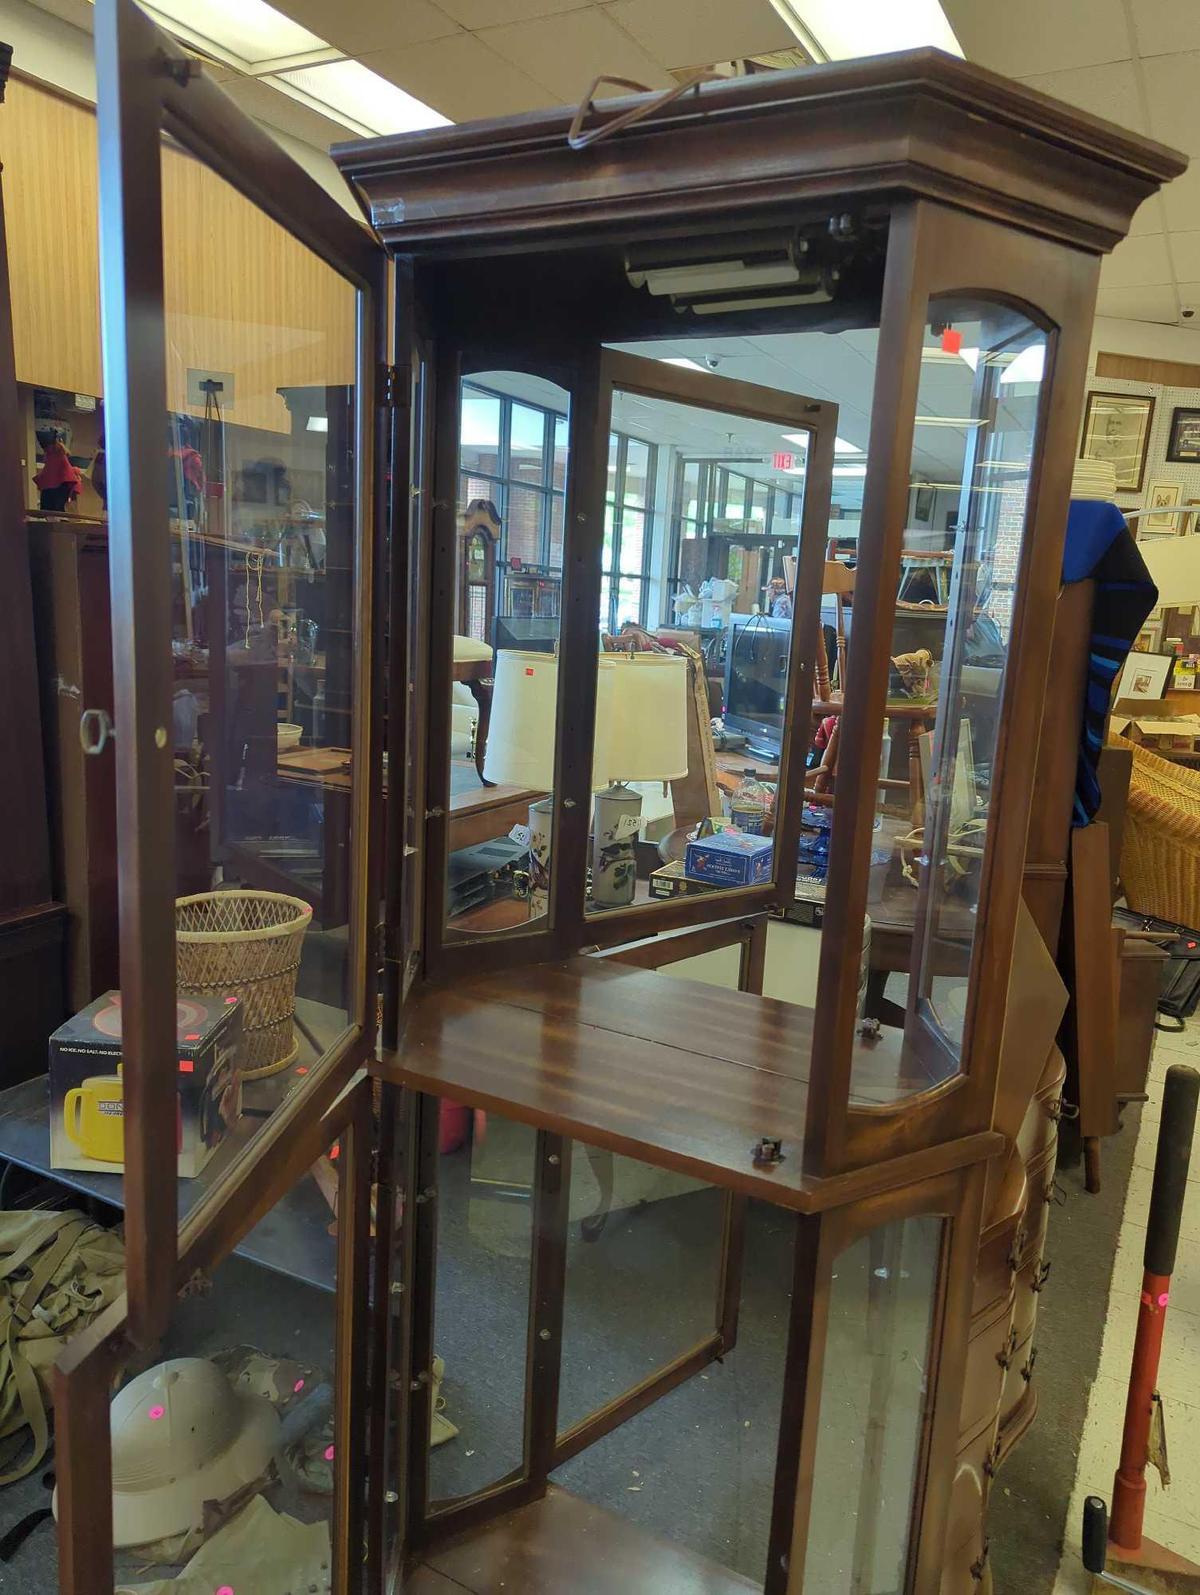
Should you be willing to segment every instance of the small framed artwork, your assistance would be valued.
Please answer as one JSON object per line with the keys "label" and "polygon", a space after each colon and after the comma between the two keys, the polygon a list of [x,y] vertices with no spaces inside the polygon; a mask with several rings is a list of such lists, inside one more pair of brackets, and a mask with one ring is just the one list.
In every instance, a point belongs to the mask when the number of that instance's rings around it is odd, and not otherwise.
{"label": "small framed artwork", "polygon": [[1182,489],[1178,482],[1152,483],[1148,490],[1143,511],[1139,521],[1139,533],[1146,532],[1171,535],[1177,532],[1179,520],[1187,518],[1172,513],[1180,504]]}
{"label": "small framed artwork", "polygon": [[1141,652],[1133,652],[1127,658],[1119,678],[1116,693],[1117,699],[1148,701],[1161,699],[1164,695],[1176,655]]}
{"label": "small framed artwork", "polygon": [[1200,408],[1176,407],[1173,412],[1165,460],[1175,463],[1200,463]]}
{"label": "small framed artwork", "polygon": [[1088,392],[1079,454],[1081,458],[1105,461],[1115,466],[1117,492],[1140,492],[1142,487],[1155,402],[1152,396]]}
{"label": "small framed artwork", "polygon": [[931,522],[934,506],[934,489],[929,486],[917,486],[914,497],[914,517],[917,522],[927,525]]}

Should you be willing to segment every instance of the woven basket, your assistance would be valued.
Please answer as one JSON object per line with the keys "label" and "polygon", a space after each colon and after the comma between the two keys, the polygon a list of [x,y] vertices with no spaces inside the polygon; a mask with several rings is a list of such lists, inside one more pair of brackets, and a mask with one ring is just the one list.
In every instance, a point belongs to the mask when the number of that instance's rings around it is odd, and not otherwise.
{"label": "woven basket", "polygon": [[299,1050],[293,1032],[296,981],[303,939],[313,916],[310,906],[298,899],[279,894],[246,890],[227,890],[176,899],[177,987],[180,994],[193,996],[236,995],[242,1002],[244,1030],[242,1078],[259,1078],[279,1072],[292,1064]]}
{"label": "woven basket", "polygon": [[1200,929],[1200,772],[1176,765],[1116,734],[1109,739],[1113,745],[1132,750],[1133,760],[1121,856],[1121,876],[1129,905],[1134,911]]}

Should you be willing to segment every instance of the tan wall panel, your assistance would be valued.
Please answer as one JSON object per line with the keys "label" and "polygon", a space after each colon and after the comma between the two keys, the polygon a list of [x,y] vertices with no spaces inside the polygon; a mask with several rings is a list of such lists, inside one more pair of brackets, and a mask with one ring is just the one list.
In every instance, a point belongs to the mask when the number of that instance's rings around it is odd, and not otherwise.
{"label": "tan wall panel", "polygon": [[1099,377],[1109,377],[1171,386],[1200,387],[1200,366],[1194,363],[1103,352],[1097,354],[1095,375]]}
{"label": "tan wall panel", "polygon": [[0,124],[17,377],[19,381],[96,396],[102,392],[99,319],[96,121],[92,112],[12,78],[0,116]]}
{"label": "tan wall panel", "polygon": [[[246,426],[288,432],[291,423],[278,387],[350,383],[353,379],[355,350],[354,293],[349,284],[209,169],[182,152],[167,149],[163,169],[165,299],[167,318],[169,408],[203,413],[186,402],[188,369],[233,373],[234,397],[228,420]],[[3,113],[3,159],[19,381],[98,396],[102,391],[99,333],[95,117],[90,111],[21,81],[13,81]]]}

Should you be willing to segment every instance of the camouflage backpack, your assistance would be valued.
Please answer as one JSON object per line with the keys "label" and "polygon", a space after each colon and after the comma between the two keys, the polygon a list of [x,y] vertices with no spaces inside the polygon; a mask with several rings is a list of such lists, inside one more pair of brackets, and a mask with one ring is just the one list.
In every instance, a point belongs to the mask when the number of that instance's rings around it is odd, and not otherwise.
{"label": "camouflage backpack", "polygon": [[[124,1291],[124,1248],[119,1234],[100,1227],[79,1211],[0,1211],[0,1486],[25,1476],[39,1465],[48,1447],[52,1368],[67,1340],[85,1327]],[[15,1460],[32,1443],[32,1453],[19,1463]]]}

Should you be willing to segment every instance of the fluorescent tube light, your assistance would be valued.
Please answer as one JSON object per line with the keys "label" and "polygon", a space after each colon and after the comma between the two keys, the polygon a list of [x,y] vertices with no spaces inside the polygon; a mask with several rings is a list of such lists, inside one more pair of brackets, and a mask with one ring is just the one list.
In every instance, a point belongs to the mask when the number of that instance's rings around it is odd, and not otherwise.
{"label": "fluorescent tube light", "polygon": [[326,42],[262,0],[150,0],[143,6],[173,33],[200,46],[217,46],[217,52],[250,66],[331,49]]}
{"label": "fluorescent tube light", "polygon": [[831,473],[833,477],[852,478],[863,478],[867,473],[867,466],[863,465],[852,465],[834,466]]}
{"label": "fluorescent tube light", "polygon": [[328,433],[328,417],[324,415],[313,415],[308,418],[306,431],[316,433]]}
{"label": "fluorescent tube light", "polygon": [[[839,436],[835,437],[834,449],[835,455],[859,455],[864,452],[860,447]],[[785,440],[801,446],[807,446],[809,439],[809,434],[803,433],[785,433],[781,435]]]}
{"label": "fluorescent tube light", "polygon": [[1020,352],[1005,369],[1000,377],[1000,385],[1022,383],[1036,384],[1041,382],[1044,373],[1045,353],[1045,343],[1037,343],[1030,346]]}
{"label": "fluorescent tube light", "polygon": [[971,418],[932,416],[925,416],[917,415],[914,421],[915,425],[938,427],[967,428],[977,428],[985,426],[987,422],[985,418]]}
{"label": "fluorescent tube light", "polygon": [[825,0],[771,0],[772,5],[804,48],[816,60],[835,60],[890,52],[931,45],[961,57],[963,51],[938,0]]}
{"label": "fluorescent tube light", "polygon": [[651,295],[688,295],[725,290],[738,290],[751,287],[782,286],[797,282],[800,276],[799,269],[789,260],[749,265],[740,259],[648,269],[644,274],[645,287]]}
{"label": "fluorescent tube light", "polygon": [[295,98],[351,126],[356,126],[368,133],[383,134],[407,132],[449,124],[449,119],[357,61],[341,60],[320,65],[281,72],[265,79],[288,92]]}
{"label": "fluorescent tube light", "polygon": [[659,362],[681,368],[699,371],[705,370],[698,362],[686,357],[659,357]]}
{"label": "fluorescent tube light", "polygon": [[832,295],[826,289],[815,289],[811,292],[786,295],[745,296],[729,299],[710,300],[706,299],[690,301],[685,307],[697,314],[721,313],[744,309],[764,309],[802,305],[816,305],[830,302]]}

